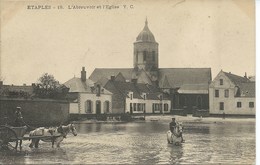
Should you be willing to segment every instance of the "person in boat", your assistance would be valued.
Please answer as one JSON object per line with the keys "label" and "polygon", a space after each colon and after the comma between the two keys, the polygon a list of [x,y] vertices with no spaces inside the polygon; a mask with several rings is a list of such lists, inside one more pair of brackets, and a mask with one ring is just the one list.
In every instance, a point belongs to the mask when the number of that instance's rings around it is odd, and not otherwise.
{"label": "person in boat", "polygon": [[21,111],[21,107],[16,107],[15,116],[15,123],[14,121],[16,127],[17,126],[18,127],[23,125],[24,123],[23,124],[23,119]]}
{"label": "person in boat", "polygon": [[[172,118],[172,120],[170,124],[169,123],[170,131],[173,133],[176,128],[177,125],[176,120],[175,118]],[[184,140],[182,134],[181,135],[181,141],[183,144]]]}

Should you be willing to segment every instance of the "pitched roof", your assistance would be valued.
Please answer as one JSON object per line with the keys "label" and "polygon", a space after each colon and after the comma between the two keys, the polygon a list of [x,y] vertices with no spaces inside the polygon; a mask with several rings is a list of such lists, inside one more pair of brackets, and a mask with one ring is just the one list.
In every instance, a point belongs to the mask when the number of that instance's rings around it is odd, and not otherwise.
{"label": "pitched roof", "polygon": [[92,73],[89,78],[90,79],[94,81],[95,82],[96,82],[102,79],[103,78],[111,79],[110,78],[112,77],[110,76],[115,76],[119,74],[121,71],[121,73],[124,77],[126,80],[130,80],[132,79],[134,75],[133,74],[133,68],[96,68]]}
{"label": "pitched roof", "polygon": [[170,88],[168,87],[175,88],[179,88],[183,85],[188,84],[190,85],[207,84],[211,81],[211,68],[163,68],[159,69],[159,84],[160,88]]}
{"label": "pitched roof", "polygon": [[240,84],[241,83],[245,83],[250,81],[247,79],[247,78],[230,73],[224,72],[223,72],[235,85],[239,86]]}
{"label": "pitched roof", "polygon": [[[75,77],[71,79],[64,83],[65,86],[69,88],[69,92],[71,93],[74,92],[83,92],[92,93],[96,93],[96,89],[95,91],[96,86],[94,82],[92,80],[88,79],[87,78],[85,82],[80,79],[82,78],[77,78]],[[101,87],[101,90],[103,94],[111,94],[111,92],[110,92],[105,89]]]}
{"label": "pitched roof", "polygon": [[255,97],[255,82],[248,82],[244,83],[240,83],[239,88],[240,86],[240,91],[241,95],[239,96],[244,97]]}

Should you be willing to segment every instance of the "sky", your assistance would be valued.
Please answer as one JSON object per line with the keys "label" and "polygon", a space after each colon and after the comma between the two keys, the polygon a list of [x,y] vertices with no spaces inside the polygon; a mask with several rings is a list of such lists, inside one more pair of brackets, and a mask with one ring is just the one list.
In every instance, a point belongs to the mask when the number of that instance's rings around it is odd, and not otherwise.
{"label": "sky", "polygon": [[[75,76],[79,78],[81,69],[84,65],[88,78],[95,68],[133,68],[133,44],[144,27],[146,16],[148,20],[148,25],[159,45],[159,68],[211,68],[213,80],[220,70],[243,76],[246,71],[248,76],[255,75],[255,13],[253,1],[247,0],[167,0],[155,1],[135,0],[131,1],[127,0],[122,1],[116,0],[108,1],[104,0],[92,1],[69,0],[59,1],[28,1],[2,0],[1,5],[1,25],[0,78],[6,84],[13,84],[18,85],[35,83],[42,74],[48,73],[53,75],[59,82],[63,83]],[[51,6],[51,9],[28,9],[28,5],[44,5]],[[69,6],[95,6],[95,9],[69,9]],[[103,5],[110,5],[119,6],[119,8],[103,9]],[[100,4],[102,9],[96,9]],[[61,5],[64,9],[57,9]]]}

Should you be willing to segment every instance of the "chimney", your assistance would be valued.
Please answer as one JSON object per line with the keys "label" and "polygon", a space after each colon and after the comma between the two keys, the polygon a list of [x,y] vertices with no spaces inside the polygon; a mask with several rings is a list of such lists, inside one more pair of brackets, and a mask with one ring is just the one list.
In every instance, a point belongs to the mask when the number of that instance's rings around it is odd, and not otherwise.
{"label": "chimney", "polygon": [[130,81],[133,82],[135,85],[137,83],[137,79],[135,78],[134,78]]}
{"label": "chimney", "polygon": [[114,81],[115,80],[115,76],[113,74],[111,77],[111,81]]}
{"label": "chimney", "polygon": [[86,74],[85,67],[82,67],[81,75],[81,79],[84,83],[86,80]]}
{"label": "chimney", "polygon": [[245,71],[245,75],[244,78],[247,78],[247,73]]}

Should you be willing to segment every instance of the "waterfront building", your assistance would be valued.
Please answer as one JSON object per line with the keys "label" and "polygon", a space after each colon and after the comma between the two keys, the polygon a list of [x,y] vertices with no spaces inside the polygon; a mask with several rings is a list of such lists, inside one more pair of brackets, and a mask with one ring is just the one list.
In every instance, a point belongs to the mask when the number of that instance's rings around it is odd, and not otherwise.
{"label": "waterfront building", "polygon": [[86,74],[85,67],[82,67],[81,76],[80,78],[74,77],[69,80],[63,84],[69,89],[68,99],[70,100],[70,106],[69,110],[70,114],[97,114],[112,113],[112,93],[105,89],[99,84],[95,83],[91,80],[90,79],[86,79]]}
{"label": "waterfront building", "polygon": [[209,95],[210,101],[209,99],[210,107],[210,115],[218,115],[222,114],[237,115],[255,115],[255,82],[249,80],[246,75],[244,77],[233,74],[229,72],[229,73],[225,72],[221,70],[212,82],[209,87]]}
{"label": "waterfront building", "polygon": [[132,79],[132,81],[126,81],[124,77],[123,77],[121,73],[120,73],[116,76],[111,76],[111,79],[107,81],[107,83],[103,87],[107,89],[113,93],[112,98],[112,108],[114,113],[128,113],[132,114],[143,113],[141,114],[147,113],[151,114],[152,113],[160,113],[158,114],[166,113],[170,113],[171,103],[169,96],[161,91],[158,87],[149,84],[139,83],[138,84],[137,79]]}

